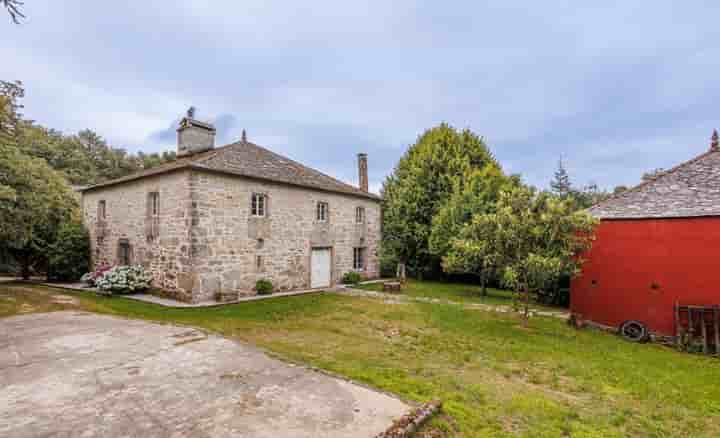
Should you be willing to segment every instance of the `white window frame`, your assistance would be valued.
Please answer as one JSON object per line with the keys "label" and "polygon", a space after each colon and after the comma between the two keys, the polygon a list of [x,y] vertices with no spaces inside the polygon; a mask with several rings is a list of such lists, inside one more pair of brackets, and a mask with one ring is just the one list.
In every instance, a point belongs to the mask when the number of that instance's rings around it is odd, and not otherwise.
{"label": "white window frame", "polygon": [[266,194],[262,193],[253,193],[251,196],[251,215],[254,217],[267,217],[267,210],[268,198]]}
{"label": "white window frame", "polygon": [[366,248],[362,247],[353,247],[353,270],[358,271],[364,271],[366,267],[366,263],[365,258]]}
{"label": "white window frame", "polygon": [[366,220],[366,211],[364,207],[359,206],[357,207],[356,208],[356,224],[364,224]]}
{"label": "white window frame", "polygon": [[329,204],[323,201],[319,201],[316,205],[316,221],[323,223],[328,222],[329,216]]}

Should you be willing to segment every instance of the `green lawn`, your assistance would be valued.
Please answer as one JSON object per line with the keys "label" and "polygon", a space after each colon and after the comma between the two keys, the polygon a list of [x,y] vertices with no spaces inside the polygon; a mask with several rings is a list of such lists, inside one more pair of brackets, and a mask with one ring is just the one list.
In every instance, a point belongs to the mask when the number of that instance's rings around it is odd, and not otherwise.
{"label": "green lawn", "polygon": [[613,437],[720,436],[720,360],[678,353],[660,346],[631,344],[604,333],[588,330],[576,331],[558,319],[535,317],[526,331],[519,326],[517,316],[449,305],[412,302],[392,304],[376,299],[324,294],[298,296],[204,309],[170,309],[122,298],[101,298],[88,293],[72,294],[79,303],[47,306],[40,297],[52,298],[52,290],[36,286],[0,285],[0,315],[71,307],[121,316],[193,325],[256,344],[285,359],[310,364],[395,393],[409,400],[424,401],[437,398],[444,400],[444,416],[433,425],[448,430],[448,436],[465,437],[505,436],[552,437]]}
{"label": "green lawn", "polygon": [[[483,296],[481,286],[468,284],[439,282],[435,281],[420,281],[409,279],[403,288],[402,294],[412,297],[425,297],[464,303],[481,303],[491,305],[512,305],[513,296],[513,292],[489,287],[486,290],[487,295]],[[383,287],[382,283],[369,283],[358,285],[353,287],[359,289],[374,291],[382,291]],[[531,307],[539,309],[550,310],[564,310],[562,309],[545,306],[533,303]]]}

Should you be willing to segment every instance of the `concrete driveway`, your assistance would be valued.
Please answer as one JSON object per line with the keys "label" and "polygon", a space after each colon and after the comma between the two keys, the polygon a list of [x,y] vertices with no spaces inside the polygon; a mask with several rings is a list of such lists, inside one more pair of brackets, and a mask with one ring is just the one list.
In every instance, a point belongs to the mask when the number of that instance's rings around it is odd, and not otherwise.
{"label": "concrete driveway", "polygon": [[190,328],[155,324],[87,313],[68,311],[0,318],[0,437],[42,437],[46,436],[79,437],[180,437],[184,436],[203,437],[372,437],[386,429],[394,419],[411,408],[395,398],[319,373],[270,358],[256,349],[222,337],[210,335]]}

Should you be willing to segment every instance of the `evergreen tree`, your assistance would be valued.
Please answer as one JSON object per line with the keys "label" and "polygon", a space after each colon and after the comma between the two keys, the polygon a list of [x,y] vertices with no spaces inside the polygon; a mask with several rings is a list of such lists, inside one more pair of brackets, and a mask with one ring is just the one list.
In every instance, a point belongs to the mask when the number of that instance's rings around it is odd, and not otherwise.
{"label": "evergreen tree", "polygon": [[561,198],[564,199],[568,197],[571,194],[572,188],[569,175],[563,164],[562,157],[558,162],[558,168],[554,173],[554,177],[550,184],[552,192]]}
{"label": "evergreen tree", "polygon": [[433,219],[455,191],[464,188],[464,178],[474,169],[480,169],[489,164],[499,166],[482,139],[469,130],[459,131],[444,123],[423,133],[400,160],[393,172],[386,180],[383,187],[383,259],[407,264],[411,274],[418,276],[433,275],[440,272],[440,258],[430,251],[429,244]]}

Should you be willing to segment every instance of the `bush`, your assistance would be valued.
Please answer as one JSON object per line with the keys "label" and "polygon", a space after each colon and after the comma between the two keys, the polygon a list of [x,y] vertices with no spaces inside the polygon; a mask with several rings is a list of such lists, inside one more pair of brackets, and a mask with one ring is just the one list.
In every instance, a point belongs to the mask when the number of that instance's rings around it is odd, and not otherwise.
{"label": "bush", "polygon": [[348,285],[354,285],[360,283],[362,280],[361,275],[357,272],[352,271],[345,273],[342,278],[342,283]]}
{"label": "bush", "polygon": [[115,266],[104,272],[102,276],[95,281],[98,293],[105,295],[124,294],[143,291],[149,289],[152,278],[141,266]]}
{"label": "bush", "polygon": [[57,239],[49,248],[48,255],[47,277],[51,280],[74,281],[80,279],[83,274],[89,270],[89,261],[90,245],[89,236],[83,225],[80,222],[74,221],[63,223],[58,232]]}
{"label": "bush", "polygon": [[104,265],[92,272],[88,272],[81,277],[81,281],[86,282],[89,286],[94,287],[96,286],[96,282],[108,271],[113,267],[109,265]]}
{"label": "bush", "polygon": [[273,291],[273,285],[271,281],[267,279],[261,279],[256,282],[255,290],[256,289],[258,295],[268,295],[272,293]]}

